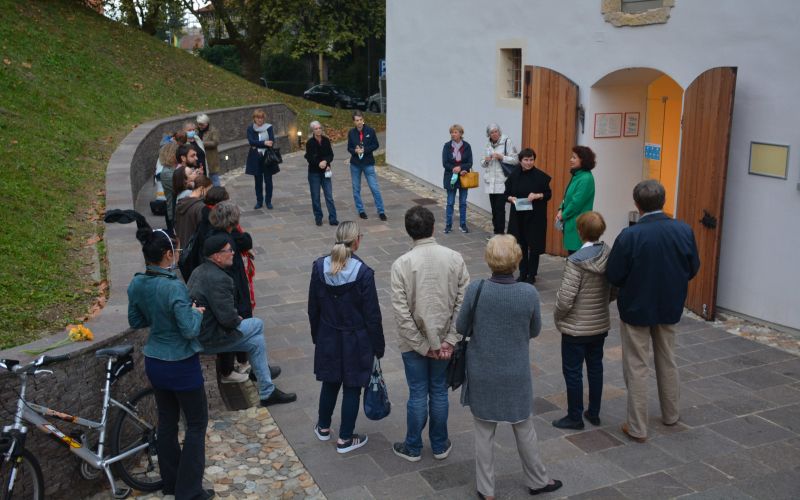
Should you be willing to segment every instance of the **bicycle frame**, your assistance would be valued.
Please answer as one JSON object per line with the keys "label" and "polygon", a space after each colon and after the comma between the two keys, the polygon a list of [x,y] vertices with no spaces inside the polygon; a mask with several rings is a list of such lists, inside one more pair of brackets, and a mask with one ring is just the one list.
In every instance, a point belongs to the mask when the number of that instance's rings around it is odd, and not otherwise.
{"label": "bicycle frame", "polygon": [[[104,396],[100,423],[90,420],[60,412],[38,404],[30,402],[25,399],[28,374],[24,373],[19,374],[21,381],[20,393],[14,420],[14,424],[3,428],[3,433],[9,433],[13,431],[24,436],[28,430],[22,422],[27,422],[46,434],[51,436],[69,448],[70,452],[93,467],[104,471],[112,487],[112,491],[116,493],[115,481],[109,466],[149,446],[149,443],[143,443],[118,455],[108,458],[104,456],[104,451],[109,409],[112,405],[126,412],[142,426],[151,430],[154,428],[143,420],[126,405],[116,400],[111,397],[111,377],[113,358],[108,358],[106,369],[106,378],[103,390]],[[63,433],[44,417],[53,417],[93,430],[99,430],[97,453],[92,452],[87,445]],[[17,445],[13,443],[4,454],[6,461],[13,456]],[[49,370],[35,370],[34,375],[41,373],[53,373]]]}

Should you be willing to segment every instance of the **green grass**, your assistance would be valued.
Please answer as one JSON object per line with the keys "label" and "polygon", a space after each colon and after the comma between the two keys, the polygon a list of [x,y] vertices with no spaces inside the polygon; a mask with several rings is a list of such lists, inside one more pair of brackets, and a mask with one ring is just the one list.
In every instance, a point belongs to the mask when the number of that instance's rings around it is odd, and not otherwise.
{"label": "green grass", "polygon": [[[94,268],[87,244],[91,245],[102,230],[104,176],[107,160],[119,141],[139,123],[161,117],[199,110],[267,102],[284,102],[298,113],[298,123],[305,124],[314,119],[306,110],[313,106],[299,98],[264,89],[146,35],[109,20],[68,0],[24,1],[0,0],[0,226],[0,348],[25,343],[84,319],[104,287],[91,277]],[[328,108],[334,117],[321,120],[335,140],[351,125],[350,113]],[[379,129],[386,128],[383,116],[371,115],[369,123]]]}

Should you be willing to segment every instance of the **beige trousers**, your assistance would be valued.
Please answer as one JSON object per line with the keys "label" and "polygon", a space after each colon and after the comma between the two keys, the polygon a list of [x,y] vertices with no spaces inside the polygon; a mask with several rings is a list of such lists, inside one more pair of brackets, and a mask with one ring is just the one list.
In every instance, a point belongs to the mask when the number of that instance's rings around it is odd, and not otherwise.
{"label": "beige trousers", "polygon": [[674,357],[675,325],[662,324],[651,326],[634,326],[621,321],[621,334],[623,373],[628,393],[627,406],[627,418],[630,434],[636,437],[647,438],[648,402],[648,385],[649,371],[647,362],[651,340],[653,347],[655,368],[662,420],[665,424],[670,425],[678,421],[679,417],[678,403],[679,399],[679,376]]}
{"label": "beige trousers", "polygon": [[[533,423],[533,413],[527,419],[512,425],[517,448],[522,462],[525,479],[527,486],[535,489],[544,487],[549,483],[549,479],[539,454],[537,438]],[[474,418],[475,425],[476,475],[477,490],[485,496],[494,496],[495,473],[494,468],[494,442],[497,423]]]}

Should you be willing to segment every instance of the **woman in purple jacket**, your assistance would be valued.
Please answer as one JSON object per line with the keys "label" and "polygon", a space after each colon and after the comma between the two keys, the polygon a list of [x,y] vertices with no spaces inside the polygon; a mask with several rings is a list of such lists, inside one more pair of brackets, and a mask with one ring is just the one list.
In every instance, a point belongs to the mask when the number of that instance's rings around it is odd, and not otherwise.
{"label": "woman in purple jacket", "polygon": [[358,250],[363,236],[356,221],[344,221],[337,227],[336,240],[330,255],[319,258],[314,262],[309,290],[308,311],[312,340],[315,345],[314,370],[317,380],[322,382],[318,419],[313,431],[320,441],[329,441],[331,434],[331,419],[339,391],[343,387],[341,415],[337,452],[343,454],[361,447],[367,442],[367,435],[352,433],[358,413],[361,389],[368,385],[373,366],[373,357],[382,358],[385,345],[382,327],[382,318],[372,269],[353,253]]}

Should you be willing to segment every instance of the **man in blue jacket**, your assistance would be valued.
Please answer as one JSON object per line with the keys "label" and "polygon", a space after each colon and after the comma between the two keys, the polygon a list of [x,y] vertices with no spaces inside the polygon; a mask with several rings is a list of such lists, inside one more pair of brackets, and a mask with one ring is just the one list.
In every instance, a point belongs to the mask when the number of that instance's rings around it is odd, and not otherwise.
{"label": "man in blue jacket", "polygon": [[690,280],[697,274],[700,264],[693,231],[686,223],[670,218],[662,212],[665,201],[665,189],[657,180],[645,180],[636,185],[632,197],[641,216],[637,224],[622,231],[616,240],[610,254],[606,272],[609,282],[620,289],[617,301],[621,322],[621,332],[623,371],[628,393],[627,422],[622,425],[622,432],[636,442],[643,443],[647,437],[647,398],[649,345],[652,340],[662,422],[666,425],[674,425],[679,419],[678,401],[679,395],[678,371],[674,356],[675,326],[680,320]]}
{"label": "man in blue jacket", "polygon": [[380,147],[375,130],[365,124],[362,111],[355,110],[353,114],[354,128],[349,131],[347,148],[351,155],[350,164],[350,169],[355,206],[361,219],[368,219],[361,197],[361,177],[363,173],[371,190],[379,217],[383,221],[387,220],[375,169],[375,161],[372,153]]}

